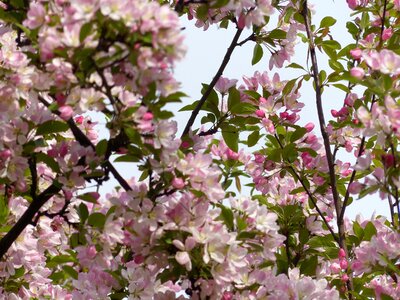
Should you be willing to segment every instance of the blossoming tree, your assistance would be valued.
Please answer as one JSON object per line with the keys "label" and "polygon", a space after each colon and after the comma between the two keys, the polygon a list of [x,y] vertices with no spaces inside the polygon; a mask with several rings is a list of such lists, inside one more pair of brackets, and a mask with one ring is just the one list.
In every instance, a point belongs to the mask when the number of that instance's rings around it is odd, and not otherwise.
{"label": "blossoming tree", "polygon": [[[346,28],[354,39],[350,45],[339,45],[329,30],[336,20],[329,15],[314,25],[307,0],[180,0],[176,2],[143,0],[49,0],[35,1],[10,0],[1,2],[0,15],[0,299],[261,299],[400,299],[399,167],[400,105],[400,0],[347,0],[354,13]],[[187,17],[205,30],[211,26],[236,28],[236,32],[212,81],[203,85],[202,98],[190,102],[174,79],[172,67],[185,54],[178,16]],[[235,48],[246,43],[254,43],[254,54],[249,63],[256,64],[265,55],[270,57],[269,71],[262,69],[240,82],[222,76]],[[390,216],[351,220],[346,217],[346,209],[354,200],[376,192],[389,207]],[[305,109],[299,95],[305,80],[313,84],[318,117],[318,124],[299,125],[300,111]],[[323,110],[324,90],[329,88],[343,91],[343,107],[327,118]],[[190,116],[179,139],[173,113],[166,109],[167,104],[181,102],[181,111],[188,111]],[[138,168],[140,179],[123,178],[114,166],[120,162],[127,162]],[[99,139],[96,123],[87,116],[91,110],[106,117],[107,138]],[[289,63],[298,43],[304,43],[308,50],[308,61]],[[283,67],[298,69],[301,75],[296,78],[279,78],[279,69]],[[94,190],[114,177],[118,185],[103,196]],[[337,157],[342,152],[353,153],[354,163],[340,161]],[[329,67],[322,71],[318,59],[327,56]],[[200,130],[194,126],[197,117],[202,123]]]}

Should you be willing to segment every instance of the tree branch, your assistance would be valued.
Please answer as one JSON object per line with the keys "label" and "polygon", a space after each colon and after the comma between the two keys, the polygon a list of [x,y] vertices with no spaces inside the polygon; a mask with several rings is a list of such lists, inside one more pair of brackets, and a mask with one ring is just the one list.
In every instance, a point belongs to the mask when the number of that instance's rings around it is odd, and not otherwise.
{"label": "tree branch", "polygon": [[31,223],[35,215],[46,202],[52,197],[56,194],[61,191],[61,185],[52,183],[53,184],[35,198],[21,217],[17,222],[10,230],[0,241],[0,261],[5,253],[6,253],[13,243],[27,226]]}
{"label": "tree branch", "polygon": [[[94,150],[95,150],[95,146],[93,144],[89,139],[79,128],[76,124],[72,117],[67,122],[73,134],[76,139],[82,146],[86,147],[90,147]],[[108,168],[118,182],[126,191],[130,191],[131,187],[115,168],[108,159],[104,161],[104,165]],[[39,96],[38,97],[39,101],[43,103],[46,107],[49,107],[50,105],[43,97]],[[55,114],[59,115],[58,111],[55,112]]]}
{"label": "tree branch", "polygon": [[214,87],[219,79],[222,75],[229,61],[234,50],[237,45],[238,41],[243,29],[238,29],[229,47],[228,48],[223,60],[218,70],[213,79],[194,110],[193,110],[189,119],[181,136],[181,138],[188,134],[194,122],[202,107],[208,98]]}
{"label": "tree branch", "polygon": [[[309,41],[309,52],[312,64],[312,75],[315,83],[316,99],[316,103],[320,128],[323,139],[329,171],[330,184],[335,207],[336,212],[339,237],[339,245],[345,252],[347,261],[349,257],[347,248],[344,223],[343,218],[339,218],[342,212],[342,204],[338,194],[335,170],[335,165],[330,145],[330,140],[326,130],[326,126],[322,104],[322,97],[321,84],[319,80],[319,72],[315,48],[309,15],[307,4],[307,0],[303,0],[301,14],[303,16],[308,39]],[[348,296],[350,300],[353,298],[351,292],[353,289],[352,277],[349,273],[349,279],[346,284],[348,292]]]}

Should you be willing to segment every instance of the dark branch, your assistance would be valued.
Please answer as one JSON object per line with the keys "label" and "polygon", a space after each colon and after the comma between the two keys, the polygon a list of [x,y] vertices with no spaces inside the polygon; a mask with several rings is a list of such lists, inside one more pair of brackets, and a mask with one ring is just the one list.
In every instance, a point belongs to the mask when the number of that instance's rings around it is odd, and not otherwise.
{"label": "dark branch", "polygon": [[[72,118],[67,121],[67,122],[73,134],[76,139],[82,146],[86,147],[90,147],[94,150],[95,150],[95,146],[93,144],[89,139],[79,128],[76,124],[74,120]],[[108,168],[118,182],[126,191],[130,191],[131,189],[130,185],[126,182],[126,181],[119,173],[111,163],[108,159],[104,161],[104,166]],[[38,97],[39,101],[43,103],[46,107],[49,107],[50,105],[43,97],[39,96]],[[59,111],[54,111],[55,114],[59,115]]]}
{"label": "dark branch", "polygon": [[33,219],[36,214],[40,209],[50,198],[59,193],[61,189],[61,185],[53,184],[35,198],[21,217],[17,222],[10,230],[0,241],[0,261],[3,256],[9,249],[13,243],[27,226],[31,223]]}
{"label": "dark branch", "polygon": [[238,40],[243,30],[244,29],[238,29],[229,47],[228,48],[223,60],[217,72],[196,107],[192,112],[191,116],[188,121],[182,134],[181,138],[188,134],[194,122],[202,107],[207,100],[215,85],[219,79],[222,75],[229,61],[234,50],[237,45]]}

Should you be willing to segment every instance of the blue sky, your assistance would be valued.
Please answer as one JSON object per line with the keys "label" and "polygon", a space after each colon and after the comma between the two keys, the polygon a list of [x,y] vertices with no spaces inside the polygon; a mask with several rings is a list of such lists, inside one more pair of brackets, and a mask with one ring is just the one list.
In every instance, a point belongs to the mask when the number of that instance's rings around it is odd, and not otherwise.
{"label": "blue sky", "polygon": [[[176,66],[175,73],[176,77],[182,84],[182,91],[189,95],[182,106],[190,103],[200,98],[201,83],[209,83],[212,79],[221,62],[226,50],[235,34],[235,29],[232,25],[227,29],[217,29],[216,25],[212,26],[206,31],[195,27],[194,23],[182,18],[182,27],[185,27],[184,32],[187,51],[185,59]],[[244,75],[250,76],[257,70],[261,72],[268,71],[272,76],[276,71],[280,74],[282,80],[296,78],[298,73],[294,69],[269,70],[268,65],[269,57],[266,51],[262,60],[256,66],[251,66],[251,61],[254,43],[250,42],[236,48],[223,76],[232,79],[240,79]],[[346,29],[346,22],[351,20],[350,11],[345,0],[321,0],[313,1],[315,13],[312,23],[318,25],[321,19],[326,16],[331,16],[338,20],[332,28],[332,35],[343,47],[352,42],[351,38]],[[364,198],[359,201],[354,201],[352,205],[348,207],[346,215],[350,218],[354,218],[360,212],[365,218],[369,218],[374,212],[388,216],[389,212],[387,202],[375,195]],[[303,84],[300,101],[306,104],[300,123],[304,124],[311,121],[317,124],[317,117],[314,94],[311,85]],[[336,89],[326,89],[323,95],[323,102],[326,120],[331,117],[330,110],[342,107],[345,93]],[[299,44],[296,49],[296,55],[291,61],[306,65],[307,49],[305,45]],[[179,129],[181,133],[189,116],[189,112],[176,113],[178,124],[182,124]],[[318,51],[318,57],[320,69],[325,69],[329,72],[326,58]],[[344,153],[338,157],[343,161],[348,161],[354,163],[354,156]],[[267,30],[274,29],[272,22],[267,26]],[[241,37],[246,38],[251,32],[244,32]]]}

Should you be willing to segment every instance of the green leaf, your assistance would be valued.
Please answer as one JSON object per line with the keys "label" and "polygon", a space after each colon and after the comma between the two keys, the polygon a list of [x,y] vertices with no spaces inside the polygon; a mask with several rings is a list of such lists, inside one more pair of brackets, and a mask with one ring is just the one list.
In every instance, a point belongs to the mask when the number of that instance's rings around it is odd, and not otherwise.
{"label": "green leaf", "polygon": [[228,106],[228,110],[229,110],[236,105],[240,103],[240,92],[235,88],[233,87],[229,89]]}
{"label": "green leaf", "polygon": [[290,138],[290,142],[292,142],[292,143],[303,137],[304,137],[307,132],[307,129],[303,128],[304,127],[300,127],[296,129],[292,134]]}
{"label": "green leaf", "polygon": [[97,213],[97,212],[91,214],[88,219],[88,224],[94,227],[101,229],[103,228],[105,223],[106,219],[105,215],[101,213]]}
{"label": "green leaf", "polygon": [[351,22],[347,22],[346,25],[346,27],[348,31],[353,37],[354,39],[359,33],[359,29],[355,24]]}
{"label": "green leaf", "polygon": [[253,51],[252,65],[254,65],[258,63],[261,59],[263,55],[263,51],[262,47],[258,44],[256,44]]}
{"label": "green leaf", "polygon": [[325,17],[321,20],[320,24],[320,28],[324,27],[328,27],[332,26],[336,23],[336,19],[332,17],[328,16],[326,17]]}
{"label": "green leaf", "polygon": [[305,70],[304,67],[303,67],[300,65],[296,63],[292,63],[287,66],[286,67],[286,68],[290,68],[299,69]]}
{"label": "green leaf", "polygon": [[247,143],[248,146],[251,147],[257,144],[258,140],[259,142],[260,135],[258,130],[257,130],[253,132],[248,136]]}
{"label": "green leaf", "polygon": [[372,222],[368,222],[364,229],[364,235],[363,240],[366,241],[370,241],[373,236],[377,234],[377,231],[373,223]]}
{"label": "green leaf", "polygon": [[330,59],[329,62],[329,66],[334,70],[338,72],[340,72],[344,70],[344,68],[341,63],[336,60],[332,59]]}
{"label": "green leaf", "polygon": [[79,207],[77,209],[78,214],[82,223],[84,223],[88,217],[89,216],[89,212],[87,207],[84,203],[80,203]]}
{"label": "green leaf", "polygon": [[36,135],[43,135],[55,133],[64,132],[68,130],[69,128],[68,124],[65,123],[65,122],[53,120],[51,120],[46,122],[45,122],[40,125],[39,126],[36,131]]}
{"label": "green leaf", "polygon": [[292,143],[288,145],[284,147],[284,148],[282,151],[282,156],[284,160],[286,160],[291,163],[295,161],[298,157],[298,152],[294,143]]}
{"label": "green leaf", "polygon": [[294,86],[297,80],[298,79],[293,79],[289,81],[288,81],[282,91],[283,96],[284,95],[287,95],[292,92]]}
{"label": "green leaf", "polygon": [[40,153],[36,153],[36,158],[37,162],[40,162],[44,163],[49,167],[50,167],[53,172],[58,173],[60,172],[60,168],[58,164],[55,159],[46,154],[42,152],[38,152]]}
{"label": "green leaf", "polygon": [[4,195],[0,194],[0,224],[5,224],[7,220],[9,213],[8,204]]}
{"label": "green leaf", "polygon": [[344,84],[332,84],[333,86],[347,93],[351,92],[350,91],[348,87],[349,86],[342,85]]}
{"label": "green leaf", "polygon": [[108,141],[106,139],[102,139],[104,140],[99,141],[96,146],[96,154],[97,156],[101,156],[105,155],[105,154],[107,150],[108,145]]}
{"label": "green leaf", "polygon": [[364,235],[364,231],[362,227],[361,227],[359,223],[355,222],[353,224],[353,231],[357,237],[361,240],[362,240]]}
{"label": "green leaf", "polygon": [[90,21],[89,23],[85,23],[81,28],[79,37],[80,43],[83,43],[84,41],[91,33],[93,25]]}
{"label": "green leaf", "polygon": [[254,99],[254,100],[259,101],[259,100],[261,97],[261,95],[255,91],[250,90],[247,90],[243,91],[243,93],[249,96]]}
{"label": "green leaf", "polygon": [[78,273],[73,267],[66,265],[65,265],[62,267],[65,272],[66,273],[71,277],[76,280],[78,279]]}
{"label": "green leaf", "polygon": [[77,196],[79,197],[76,197],[84,201],[96,204],[98,203],[96,197],[94,197],[93,193],[89,193],[91,192],[87,193]]}
{"label": "green leaf", "polygon": [[280,29],[276,29],[272,30],[269,34],[268,37],[272,39],[286,39],[287,33],[284,31]]}
{"label": "green leaf", "polygon": [[282,150],[280,149],[272,149],[272,151],[267,155],[269,156],[267,156],[269,160],[271,160],[275,162],[280,162],[281,160]]}
{"label": "green leaf", "polygon": [[227,146],[232,150],[236,152],[238,152],[238,145],[239,137],[239,133],[237,128],[233,126],[225,124],[223,124],[221,125],[222,135],[224,140]]}
{"label": "green leaf", "polygon": [[204,21],[205,20],[207,19],[208,13],[208,6],[206,5],[201,5],[197,8],[196,13],[196,15],[199,19]]}
{"label": "green leaf", "polygon": [[235,105],[230,109],[231,113],[236,114],[251,114],[255,112],[256,111],[256,107],[253,105],[249,103],[239,103]]}
{"label": "green leaf", "polygon": [[234,230],[234,217],[233,213],[231,209],[226,207],[223,205],[218,205],[221,209],[221,215],[220,215],[222,219],[228,228],[230,230]]}
{"label": "green leaf", "polygon": [[70,262],[76,262],[77,260],[73,257],[69,255],[59,255],[52,257],[50,260],[51,263],[62,264]]}

